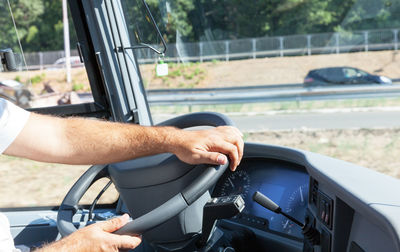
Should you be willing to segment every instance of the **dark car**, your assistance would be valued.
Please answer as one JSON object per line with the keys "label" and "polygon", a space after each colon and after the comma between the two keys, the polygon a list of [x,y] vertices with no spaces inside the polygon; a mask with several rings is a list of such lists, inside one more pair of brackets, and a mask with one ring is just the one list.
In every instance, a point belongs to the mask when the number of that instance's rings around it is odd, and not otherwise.
{"label": "dark car", "polygon": [[331,67],[327,68],[323,68],[311,70],[307,75],[304,80],[304,86],[307,87],[316,86],[337,85],[341,85],[346,84],[350,85],[363,84],[390,84],[393,82],[390,78],[383,76],[373,75],[359,69],[351,67]]}

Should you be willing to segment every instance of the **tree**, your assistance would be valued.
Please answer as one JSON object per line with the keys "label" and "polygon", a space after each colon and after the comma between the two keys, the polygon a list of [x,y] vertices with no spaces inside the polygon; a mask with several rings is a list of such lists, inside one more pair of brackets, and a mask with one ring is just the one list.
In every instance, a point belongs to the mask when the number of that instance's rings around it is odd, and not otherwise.
{"label": "tree", "polygon": [[[27,38],[23,40],[23,44],[26,51],[42,51],[63,50],[64,46],[63,33],[62,6],[62,1],[58,0],[57,1],[51,0],[42,0],[44,9],[42,13],[34,22],[35,27],[38,27],[38,32],[32,37]],[[71,45],[77,42],[77,39],[72,19],[71,13],[69,13],[70,39]]]}
{"label": "tree", "polygon": [[15,20],[21,42],[23,41],[30,40],[35,37],[38,32],[39,28],[35,24],[35,22],[39,16],[43,13],[44,9],[42,0],[18,0],[14,1],[10,1],[12,16],[8,5],[5,3],[0,6],[0,22],[2,25],[0,29],[0,44],[1,48],[12,47],[15,51],[19,51],[19,45],[16,31],[14,27],[12,15]]}
{"label": "tree", "polygon": [[[286,35],[359,30],[367,29],[396,28],[400,27],[400,2],[392,0],[231,0],[146,0],[146,1],[167,43],[173,43],[179,40],[185,42],[195,42],[203,40],[219,40],[269,36],[281,36]],[[22,44],[26,51],[36,51],[63,50],[62,2],[58,0],[13,0],[11,5]],[[160,40],[152,25],[141,0],[122,0],[125,16],[132,41],[153,44],[159,43]],[[18,50],[18,42],[7,3],[0,6],[0,44],[1,48],[11,47]],[[70,15],[71,44],[77,41],[73,23]]]}

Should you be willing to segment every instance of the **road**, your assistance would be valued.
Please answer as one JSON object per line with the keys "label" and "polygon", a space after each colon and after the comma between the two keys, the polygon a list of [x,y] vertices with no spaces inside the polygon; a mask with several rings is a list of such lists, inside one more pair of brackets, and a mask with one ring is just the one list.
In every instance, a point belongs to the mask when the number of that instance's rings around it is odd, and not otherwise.
{"label": "road", "polygon": [[[382,110],[378,111],[363,111],[341,112],[327,112],[287,114],[244,115],[228,115],[242,131],[253,131],[276,130],[287,130],[307,128],[310,129],[339,129],[362,128],[377,128],[400,127],[400,110]],[[153,118],[156,124],[173,116],[165,116],[157,115]]]}

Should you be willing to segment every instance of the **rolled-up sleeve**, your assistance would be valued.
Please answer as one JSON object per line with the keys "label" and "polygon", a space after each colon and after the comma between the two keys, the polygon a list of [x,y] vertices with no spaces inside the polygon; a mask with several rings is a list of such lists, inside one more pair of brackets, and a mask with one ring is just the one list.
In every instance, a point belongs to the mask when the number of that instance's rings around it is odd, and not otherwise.
{"label": "rolled-up sleeve", "polygon": [[21,132],[29,118],[30,112],[23,109],[4,99],[0,98],[0,154],[4,152]]}

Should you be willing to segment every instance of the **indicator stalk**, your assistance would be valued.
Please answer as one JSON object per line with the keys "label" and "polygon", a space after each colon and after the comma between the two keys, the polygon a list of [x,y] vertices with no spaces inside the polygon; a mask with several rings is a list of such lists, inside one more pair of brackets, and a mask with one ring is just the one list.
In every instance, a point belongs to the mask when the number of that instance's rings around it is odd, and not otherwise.
{"label": "indicator stalk", "polygon": [[304,224],[293,217],[282,211],[282,209],[274,202],[266,196],[258,191],[256,191],[253,195],[253,200],[257,203],[269,210],[278,214],[281,214],[302,228],[302,232],[306,239],[310,241],[313,245],[318,245],[320,242],[320,234],[310,223],[306,222],[306,224]]}
{"label": "indicator stalk", "polygon": [[258,192],[255,192],[253,196],[253,200],[262,206],[266,208],[271,211],[275,212],[275,213],[284,215],[284,216],[298,225],[303,228],[304,226],[304,224],[293,217],[282,211],[282,209],[274,202],[266,196],[261,193],[257,191]]}
{"label": "indicator stalk", "polygon": [[233,196],[228,196],[210,199],[208,203],[204,206],[203,211],[203,215],[202,234],[200,238],[197,243],[197,246],[201,248],[205,246],[211,237],[213,232],[215,228],[216,221],[220,219],[230,218],[240,213],[245,207],[245,203],[241,195],[231,195]]}

